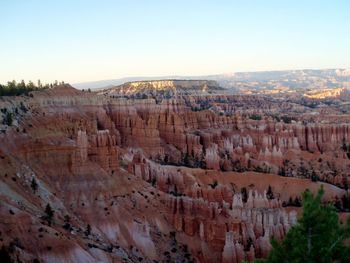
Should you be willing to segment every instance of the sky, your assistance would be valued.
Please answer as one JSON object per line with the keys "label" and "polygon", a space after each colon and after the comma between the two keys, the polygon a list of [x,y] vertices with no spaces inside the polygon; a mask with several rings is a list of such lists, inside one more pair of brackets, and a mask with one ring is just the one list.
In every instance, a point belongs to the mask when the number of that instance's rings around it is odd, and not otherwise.
{"label": "sky", "polygon": [[44,82],[63,81],[71,83],[136,76],[169,76],[174,75],[195,76],[237,72],[313,68],[350,68],[350,1],[346,0],[209,0],[94,0],[0,0],[0,83],[5,83],[10,80],[35,80],[40,79]]}

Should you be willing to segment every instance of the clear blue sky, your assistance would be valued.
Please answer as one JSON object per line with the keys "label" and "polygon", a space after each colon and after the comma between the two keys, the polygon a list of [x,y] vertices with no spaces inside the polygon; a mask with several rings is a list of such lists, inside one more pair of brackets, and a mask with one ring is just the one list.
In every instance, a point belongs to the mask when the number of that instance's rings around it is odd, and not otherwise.
{"label": "clear blue sky", "polygon": [[70,83],[132,76],[197,75],[263,70],[350,67],[350,1],[346,0],[214,0],[210,1],[200,0],[158,0],[110,0],[65,0],[0,0],[0,83],[15,79],[52,81],[56,79],[66,81]]}

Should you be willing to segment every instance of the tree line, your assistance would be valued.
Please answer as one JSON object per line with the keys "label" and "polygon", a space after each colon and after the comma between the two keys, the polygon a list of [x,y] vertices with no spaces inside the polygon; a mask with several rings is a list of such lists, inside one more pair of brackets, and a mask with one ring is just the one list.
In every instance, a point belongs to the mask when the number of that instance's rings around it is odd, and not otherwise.
{"label": "tree line", "polygon": [[13,81],[8,81],[6,85],[0,84],[0,96],[12,96],[27,95],[30,93],[28,92],[39,90],[51,88],[60,85],[65,83],[63,81],[59,82],[57,80],[53,83],[48,83],[44,84],[39,80],[35,83],[31,81],[27,83],[23,80],[17,83],[14,79]]}

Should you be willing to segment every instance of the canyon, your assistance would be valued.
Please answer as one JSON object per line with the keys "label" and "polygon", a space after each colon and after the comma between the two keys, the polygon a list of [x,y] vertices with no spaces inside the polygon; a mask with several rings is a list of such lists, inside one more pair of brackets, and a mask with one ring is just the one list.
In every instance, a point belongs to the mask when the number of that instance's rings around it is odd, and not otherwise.
{"label": "canyon", "polygon": [[[256,258],[266,258],[271,248],[271,237],[281,241],[289,229],[296,223],[301,211],[301,193],[308,188],[315,194],[321,185],[325,190],[324,202],[335,203],[342,219],[349,215],[347,203],[350,180],[350,106],[346,90],[325,91],[308,96],[279,96],[232,94],[213,81],[197,80],[159,80],[131,82],[96,92],[78,90],[67,84],[31,93],[27,96],[0,97],[0,238],[0,244],[11,248],[11,257],[22,262],[231,262],[252,261]],[[4,121],[8,112],[14,119],[10,125]],[[54,214],[50,217],[47,212],[48,203]]]}

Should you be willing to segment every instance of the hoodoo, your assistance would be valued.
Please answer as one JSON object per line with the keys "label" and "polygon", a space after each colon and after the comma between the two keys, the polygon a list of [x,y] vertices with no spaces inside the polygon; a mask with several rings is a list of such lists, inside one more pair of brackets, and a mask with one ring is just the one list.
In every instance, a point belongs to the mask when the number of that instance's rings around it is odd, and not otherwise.
{"label": "hoodoo", "polygon": [[[320,185],[324,187],[326,201],[333,202],[347,197],[348,169],[350,165],[348,146],[350,130],[345,117],[334,108],[333,117],[309,124],[307,118],[318,118],[315,114],[308,115],[309,109],[294,102],[281,103],[264,97],[253,99],[250,95],[200,94],[203,84],[209,91],[217,86],[215,82],[199,81],[152,81],[130,83],[101,92],[79,91],[68,85],[30,92],[30,96],[0,97],[0,104],[2,121],[0,138],[1,190],[0,224],[1,242],[6,247],[12,246],[11,255],[25,262],[36,260],[48,262],[118,262],[155,261],[242,262],[267,257],[271,248],[270,239],[282,240],[288,231],[297,221],[302,192],[306,189],[316,192]],[[291,117],[301,106],[306,113],[290,122],[279,120],[278,113],[289,107]],[[6,123],[6,113],[11,113],[12,123]],[[141,90],[148,98],[134,95]],[[259,112],[260,118],[252,117],[251,112]],[[172,90],[168,95],[164,90]]]}

